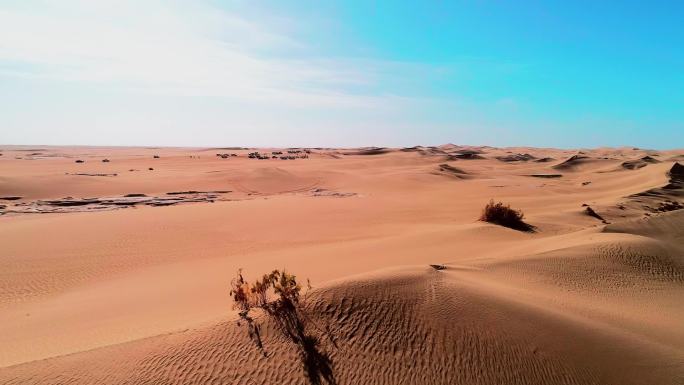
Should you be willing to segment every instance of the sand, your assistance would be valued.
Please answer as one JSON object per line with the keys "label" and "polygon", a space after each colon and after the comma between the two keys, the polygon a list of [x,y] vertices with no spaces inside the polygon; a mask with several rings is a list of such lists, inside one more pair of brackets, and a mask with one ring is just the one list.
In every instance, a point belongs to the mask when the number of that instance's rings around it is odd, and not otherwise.
{"label": "sand", "polygon": [[[289,149],[44,147],[0,146],[0,384],[310,384],[293,345],[266,319],[261,319],[267,357],[253,345],[232,306],[227,284],[240,267],[250,279],[282,267],[313,284],[303,309],[315,324],[326,326],[318,349],[330,358],[321,383],[364,384],[684,384],[684,177],[678,173],[684,150],[656,151],[624,147],[571,150],[444,145],[437,147],[333,149]],[[481,209],[491,199],[502,200],[523,213],[536,232],[523,232],[477,221]],[[268,159],[247,158],[254,151],[269,155]],[[429,264],[442,264],[446,269],[434,270]],[[602,219],[589,215],[587,206]]]}

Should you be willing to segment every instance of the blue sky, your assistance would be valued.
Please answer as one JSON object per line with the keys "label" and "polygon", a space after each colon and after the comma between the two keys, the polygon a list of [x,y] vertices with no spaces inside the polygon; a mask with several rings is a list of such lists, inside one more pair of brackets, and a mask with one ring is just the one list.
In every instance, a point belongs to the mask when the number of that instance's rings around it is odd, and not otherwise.
{"label": "blue sky", "polygon": [[394,146],[453,143],[505,146],[523,145],[560,147],[635,146],[650,148],[684,148],[684,26],[684,3],[620,1],[433,1],[410,2],[390,1],[90,1],[0,1],[0,144],[168,145],[187,146]]}

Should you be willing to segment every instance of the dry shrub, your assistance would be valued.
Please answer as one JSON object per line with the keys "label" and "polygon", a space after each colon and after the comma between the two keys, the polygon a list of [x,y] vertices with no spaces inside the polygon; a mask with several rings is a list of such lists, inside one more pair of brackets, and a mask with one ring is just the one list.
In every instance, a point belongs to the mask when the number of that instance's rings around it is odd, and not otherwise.
{"label": "dry shrub", "polygon": [[513,209],[508,205],[501,202],[494,202],[494,200],[490,200],[483,210],[479,220],[500,225],[506,227],[521,231],[527,231],[529,232],[534,231],[534,227],[528,224],[523,221],[524,215],[521,211]]}
{"label": "dry shrub", "polygon": [[[237,324],[246,323],[249,336],[266,357],[267,356],[260,334],[260,325],[250,315],[251,310],[258,310],[262,312],[274,323],[281,334],[296,345],[306,376],[312,384],[321,384],[324,378],[328,384],[335,384],[331,362],[327,354],[318,350],[319,338],[310,332],[312,328],[320,330],[305,314],[301,294],[302,289],[295,276],[284,271],[274,270],[269,274],[263,274],[262,279],[250,284],[244,278],[240,269],[235,277],[231,281],[231,287],[230,294],[234,300],[233,308],[239,310],[240,319]],[[307,288],[311,288],[307,279]]]}
{"label": "dry shrub", "polygon": [[241,325],[241,321],[245,322],[248,329],[248,333],[250,337],[261,351],[265,354],[261,338],[259,325],[249,314],[252,309],[260,306],[262,295],[265,299],[265,290],[259,292],[256,290],[261,290],[261,286],[259,286],[259,281],[254,285],[250,285],[243,277],[241,270],[238,270],[236,277],[232,279],[230,285],[231,287],[230,294],[233,298],[233,309],[239,310],[240,321],[238,321],[238,325]]}

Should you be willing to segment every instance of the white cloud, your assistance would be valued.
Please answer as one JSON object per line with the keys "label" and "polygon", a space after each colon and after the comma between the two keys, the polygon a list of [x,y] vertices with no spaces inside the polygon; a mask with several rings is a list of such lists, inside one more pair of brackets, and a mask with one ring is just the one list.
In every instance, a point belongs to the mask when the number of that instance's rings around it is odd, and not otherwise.
{"label": "white cloud", "polygon": [[[0,90],[0,143],[88,144],[235,145],[411,145],[425,137],[440,142],[468,140],[483,127],[498,133],[488,117],[483,117],[481,106],[456,97],[430,98],[419,92],[445,79],[466,76],[471,63],[440,65],[342,57],[320,57],[289,28],[302,20],[284,21],[278,15],[240,13],[199,1],[147,0],[43,0],[0,5],[0,81],[5,82]],[[495,105],[485,110],[490,116],[502,107]]]}
{"label": "white cloud", "polygon": [[145,92],[233,97],[245,100],[265,100],[297,105],[350,106],[357,107],[378,105],[382,98],[346,92],[344,88],[367,84],[372,81],[367,72],[351,68],[348,62],[331,60],[282,59],[282,52],[305,52],[306,46],[288,35],[288,31],[275,31],[255,22],[206,4],[151,1],[46,1],[29,7],[20,5],[0,10],[0,74],[74,82],[86,82],[135,89]]}

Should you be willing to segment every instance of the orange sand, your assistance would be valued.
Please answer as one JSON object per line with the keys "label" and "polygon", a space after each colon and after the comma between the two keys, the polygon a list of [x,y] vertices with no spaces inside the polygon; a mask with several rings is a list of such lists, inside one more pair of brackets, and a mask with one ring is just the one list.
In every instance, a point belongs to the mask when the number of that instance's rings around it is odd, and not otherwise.
{"label": "orange sand", "polygon": [[[649,151],[629,148],[582,150],[584,158],[563,162],[579,152],[553,149],[445,146],[437,148],[385,149],[314,149],[307,159],[247,159],[245,149],[39,147],[0,146],[0,197],[19,197],[0,204],[0,302],[0,384],[244,384],[307,383],[294,349],[266,323],[264,334],[269,357],[263,358],[237,323],[228,294],[228,282],[239,267],[250,279],[275,268],[284,268],[314,283],[306,305],[316,322],[331,326],[332,336],[320,345],[330,356],[337,384],[683,384],[684,372],[684,210],[656,212],[665,202],[684,202],[683,192],[658,189],[672,181],[668,172],[684,151]],[[144,205],[97,208],[76,206],[59,213],[26,213],[27,208],[50,211],[52,206],[36,203],[64,198],[118,198],[131,193],[164,198],[168,192],[226,191],[206,202],[154,207]],[[476,221],[488,199],[502,200],[524,211],[526,221],[538,228],[531,234]],[[478,150],[482,159],[464,159],[456,156],[464,150]],[[585,214],[583,204],[590,205],[609,225]],[[502,157],[528,153],[536,159],[515,161]],[[438,272],[427,266],[438,262],[447,266]],[[216,153],[238,153],[223,160]],[[658,161],[639,160],[647,154]]]}

